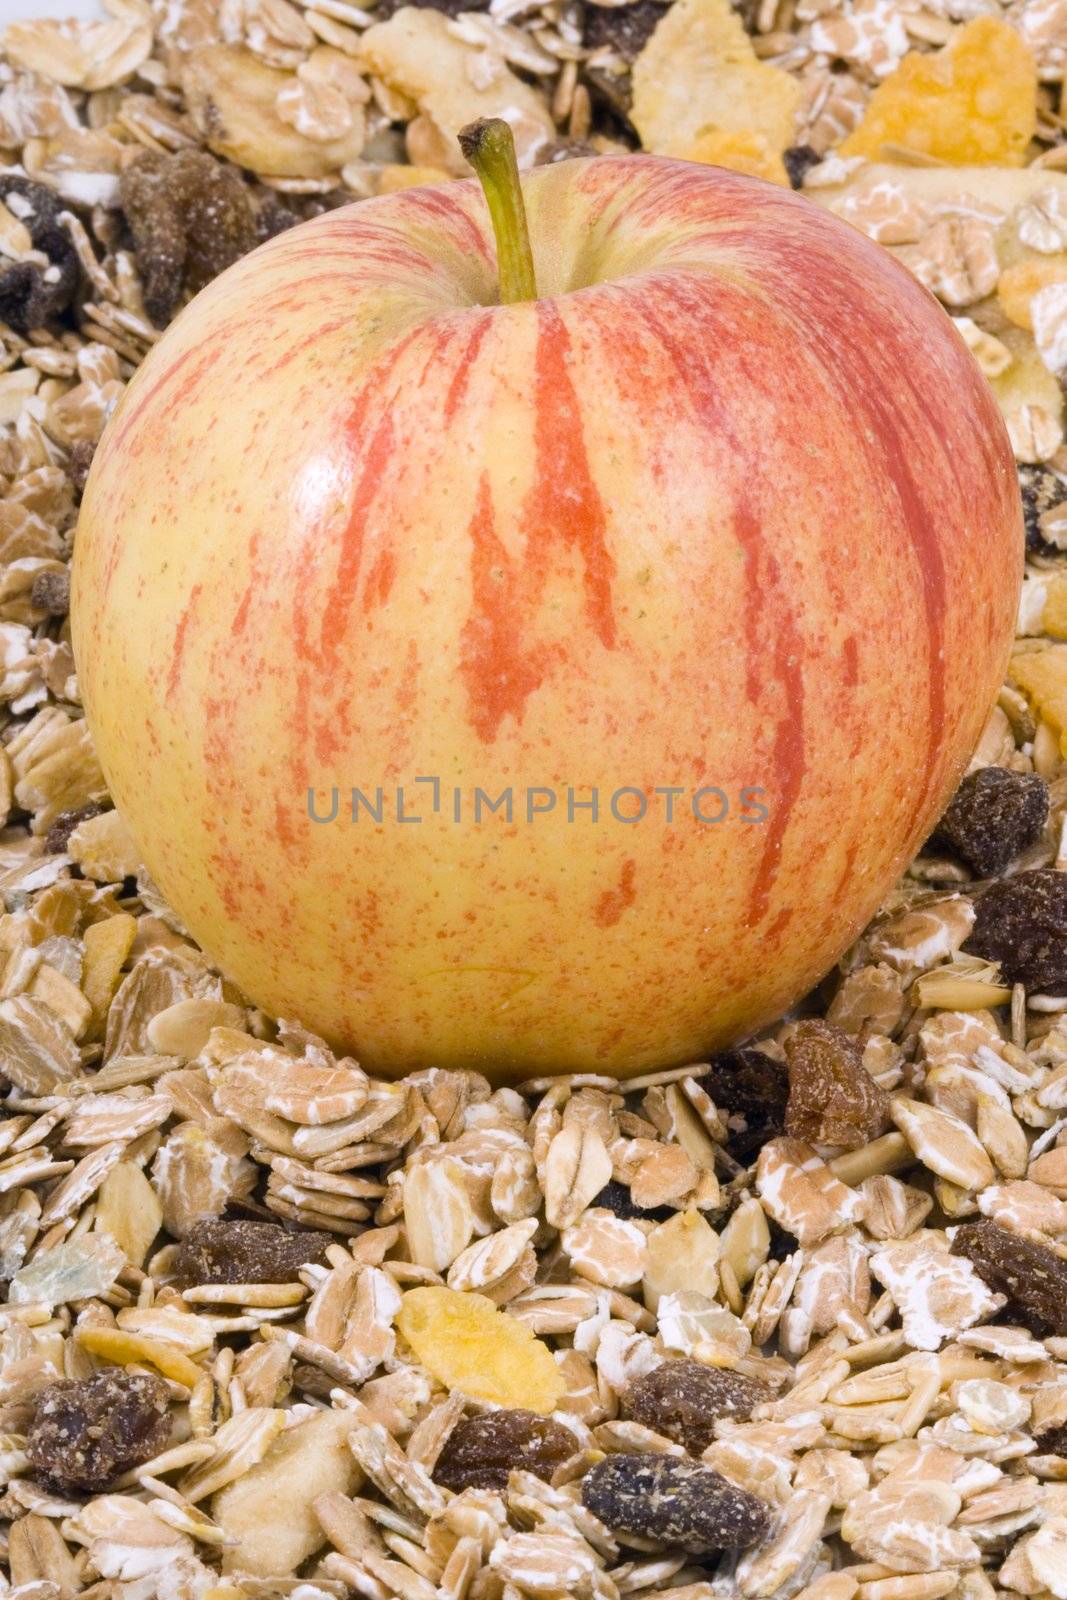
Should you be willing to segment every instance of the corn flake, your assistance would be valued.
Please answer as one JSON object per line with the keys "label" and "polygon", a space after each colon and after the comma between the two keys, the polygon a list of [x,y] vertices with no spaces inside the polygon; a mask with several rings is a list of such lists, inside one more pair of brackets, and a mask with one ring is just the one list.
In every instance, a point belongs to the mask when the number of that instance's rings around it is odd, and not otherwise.
{"label": "corn flake", "polygon": [[953,165],[1020,165],[1036,126],[1037,73],[1033,54],[1014,29],[997,17],[981,16],[964,25],[943,49],[935,53],[910,52],[891,76],[874,91],[862,121],[839,148],[842,154],[882,159],[886,145],[901,147]]}
{"label": "corn flake", "polygon": [[782,182],[786,179],[780,153],[792,143],[800,89],[798,81],[785,72],[758,60],[740,19],[726,0],[676,0],[661,20],[634,65],[631,118],[647,151],[725,166]]}

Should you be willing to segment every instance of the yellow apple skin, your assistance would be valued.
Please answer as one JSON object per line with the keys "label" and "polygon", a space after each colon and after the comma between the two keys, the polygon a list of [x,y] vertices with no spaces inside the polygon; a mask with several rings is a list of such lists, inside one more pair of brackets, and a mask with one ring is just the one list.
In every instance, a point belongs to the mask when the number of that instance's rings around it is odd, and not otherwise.
{"label": "yellow apple skin", "polygon": [[[430,1065],[479,1068],[499,1080],[571,1070],[630,1073],[692,1060],[763,1025],[821,977],[860,930],[951,796],[1003,677],[1021,572],[1022,527],[1012,454],[989,389],[940,307],[889,256],[835,219],[776,187],[707,166],[628,156],[563,162],[524,179],[541,300],[497,307],[495,257],[484,200],[474,182],[410,191],[333,212],[271,241],[214,281],[171,326],[130,386],[96,453],[77,533],[72,614],[80,683],[104,771],[160,888],[204,947],[258,1004],[303,1023],[387,1074]],[[725,790],[731,811],[717,826],[696,820],[690,797],[704,784]],[[470,817],[474,788],[514,791],[515,813]],[[647,793],[641,822],[615,821],[609,799],[623,785]],[[348,811],[351,786],[384,791],[382,823]],[[526,792],[554,789],[556,809],[526,821]],[[761,788],[765,822],[741,819],[743,787]],[[599,789],[600,820],[565,804]]]}

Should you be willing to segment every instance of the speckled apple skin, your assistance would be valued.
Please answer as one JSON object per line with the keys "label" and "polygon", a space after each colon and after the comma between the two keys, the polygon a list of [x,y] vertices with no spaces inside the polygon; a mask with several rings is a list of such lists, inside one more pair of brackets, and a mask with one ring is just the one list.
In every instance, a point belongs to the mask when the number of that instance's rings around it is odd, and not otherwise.
{"label": "speckled apple skin", "polygon": [[[169,329],[131,384],[96,453],[77,533],[72,614],[80,683],[105,775],[159,886],[204,947],[261,1006],[304,1023],[388,1074],[429,1065],[480,1068],[499,1078],[576,1069],[628,1073],[690,1060],[767,1022],[822,976],[862,927],[942,810],[981,731],[1009,652],[1022,563],[1022,527],[1012,454],[991,393],[943,311],[882,249],[793,194],[722,170],[640,156],[555,164],[524,179],[541,300],[499,308],[486,206],[474,182],[414,190],[329,213],[268,243],[213,282]],[[558,790],[553,815],[453,821],[451,789]],[[765,790],[766,822],[698,823],[687,798],[701,784]],[[661,796],[637,825],[604,816],[618,786],[685,788],[669,826]],[[345,821],[351,785],[387,791],[383,823]],[[566,816],[566,786],[600,788],[601,820]],[[308,819],[308,786],[325,814],[333,785],[342,790],[336,823]],[[418,775],[443,781],[436,814]],[[397,784],[417,825],[395,820]]]}

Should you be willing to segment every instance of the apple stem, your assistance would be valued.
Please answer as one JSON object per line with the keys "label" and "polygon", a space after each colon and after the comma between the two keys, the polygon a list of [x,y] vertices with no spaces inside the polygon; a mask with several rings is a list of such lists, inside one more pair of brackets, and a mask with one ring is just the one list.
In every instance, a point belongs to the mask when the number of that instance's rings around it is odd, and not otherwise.
{"label": "apple stem", "polygon": [[512,130],[503,118],[482,118],[460,129],[458,140],[462,153],[477,174],[487,201],[496,242],[499,277],[499,298],[501,305],[538,298],[533,258]]}

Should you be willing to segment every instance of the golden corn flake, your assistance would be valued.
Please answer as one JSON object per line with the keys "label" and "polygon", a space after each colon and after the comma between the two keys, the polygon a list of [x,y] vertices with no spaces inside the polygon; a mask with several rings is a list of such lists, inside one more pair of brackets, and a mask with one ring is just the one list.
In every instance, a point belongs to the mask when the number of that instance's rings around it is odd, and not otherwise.
{"label": "golden corn flake", "polygon": [[707,128],[700,133],[689,150],[687,159],[714,165],[788,186],[789,178],[780,153],[762,134],[729,132],[719,128]]}
{"label": "golden corn flake", "polygon": [[897,69],[874,91],[862,121],[840,147],[841,154],[884,158],[886,146],[901,146],[953,165],[1021,165],[1036,124],[1037,71],[1032,52],[1014,29],[998,18],[983,15],[961,27],[947,46],[935,53],[909,52]]}
{"label": "golden corn flake", "polygon": [[405,1292],[396,1324],[418,1359],[443,1385],[489,1403],[547,1414],[555,1408],[564,1393],[564,1382],[548,1347],[524,1324],[499,1309],[490,1298],[473,1292],[462,1293],[442,1287],[421,1287]]}
{"label": "golden corn flake", "polygon": [[631,119],[646,151],[725,166],[782,180],[773,161],[793,140],[796,111],[801,92],[800,83],[785,72],[758,60],[740,19],[727,0],[676,0],[664,16],[633,66]]}
{"label": "golden corn flake", "polygon": [[1012,660],[1009,670],[1009,679],[1027,695],[1036,714],[1051,726],[1059,738],[1061,754],[1067,755],[1067,645],[1054,645],[1047,649],[1019,654]]}
{"label": "golden corn flake", "polygon": [[1031,302],[1038,291],[1053,284],[1067,282],[1067,255],[1029,258],[1006,268],[1001,274],[997,286],[997,295],[1004,313],[1016,326],[1029,330],[1033,328]]}

